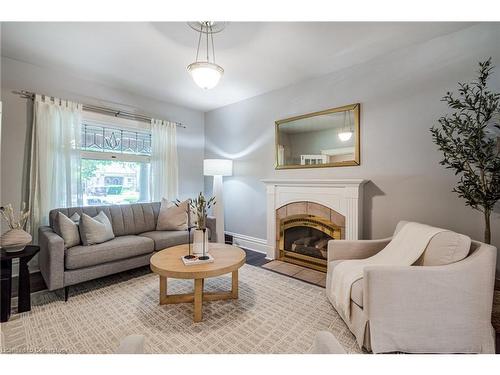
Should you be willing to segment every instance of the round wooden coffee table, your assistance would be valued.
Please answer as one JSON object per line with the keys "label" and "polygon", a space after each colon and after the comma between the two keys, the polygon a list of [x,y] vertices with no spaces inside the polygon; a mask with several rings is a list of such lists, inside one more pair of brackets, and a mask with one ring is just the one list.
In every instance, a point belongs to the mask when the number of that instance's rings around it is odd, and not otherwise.
{"label": "round wooden coffee table", "polygon": [[[194,321],[199,323],[202,319],[202,301],[207,301],[231,299],[238,299],[238,269],[245,263],[246,255],[243,250],[235,246],[217,243],[209,243],[209,252],[214,259],[214,263],[209,263],[186,266],[183,262],[181,257],[188,254],[188,244],[180,245],[164,249],[153,255],[150,260],[150,266],[152,271],[159,275],[159,301],[160,305],[167,304],[194,302]],[[204,279],[218,276],[232,272],[232,288],[230,292],[204,292]],[[172,295],[168,295],[167,290],[167,278],[190,279],[194,279],[194,293]]]}

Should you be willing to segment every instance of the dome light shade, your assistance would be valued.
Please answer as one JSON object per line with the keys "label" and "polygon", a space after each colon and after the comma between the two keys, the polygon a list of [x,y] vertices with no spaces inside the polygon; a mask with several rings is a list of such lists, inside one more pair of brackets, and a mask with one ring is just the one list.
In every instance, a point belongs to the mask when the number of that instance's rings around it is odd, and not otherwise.
{"label": "dome light shade", "polygon": [[[225,26],[225,23],[209,21],[201,21],[199,22],[189,22],[188,25],[193,29],[199,32],[197,51],[195,62],[188,65],[187,69],[195,83],[201,88],[206,90],[214,88],[219,82],[225,70],[220,66],[216,64],[215,57],[215,50],[213,38],[213,34],[217,33],[223,30]],[[206,60],[200,60],[200,47],[202,47],[202,39],[206,39]],[[210,54],[210,44],[211,46],[211,57]]]}
{"label": "dome light shade", "polygon": [[339,132],[338,135],[339,139],[343,142],[345,142],[351,139],[353,133],[350,131]]}
{"label": "dome light shade", "polygon": [[194,62],[187,67],[187,69],[196,84],[200,87],[207,90],[215,87],[218,83],[224,72],[223,68],[216,64],[207,62]]}

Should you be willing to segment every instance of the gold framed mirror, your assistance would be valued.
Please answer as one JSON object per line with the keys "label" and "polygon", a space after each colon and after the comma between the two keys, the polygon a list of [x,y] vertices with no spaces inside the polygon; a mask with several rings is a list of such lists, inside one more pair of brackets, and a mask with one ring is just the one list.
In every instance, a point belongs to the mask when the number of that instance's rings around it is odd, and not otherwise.
{"label": "gold framed mirror", "polygon": [[360,103],[340,107],[275,121],[276,169],[307,168],[349,166],[360,165]]}

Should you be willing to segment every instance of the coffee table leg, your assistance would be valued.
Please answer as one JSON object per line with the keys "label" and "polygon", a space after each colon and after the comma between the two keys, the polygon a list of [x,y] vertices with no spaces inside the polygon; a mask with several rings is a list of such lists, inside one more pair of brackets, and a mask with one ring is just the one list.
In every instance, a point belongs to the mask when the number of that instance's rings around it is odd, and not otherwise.
{"label": "coffee table leg", "polygon": [[163,276],[159,276],[159,301],[160,305],[166,304],[167,296],[167,278]]}
{"label": "coffee table leg", "polygon": [[236,270],[232,272],[232,291],[231,289],[232,298],[237,299],[238,297],[239,288],[238,285],[238,270]]}
{"label": "coffee table leg", "polygon": [[194,294],[194,322],[201,322],[202,320],[202,311],[203,289],[203,279],[195,279],[194,286],[195,287]]}

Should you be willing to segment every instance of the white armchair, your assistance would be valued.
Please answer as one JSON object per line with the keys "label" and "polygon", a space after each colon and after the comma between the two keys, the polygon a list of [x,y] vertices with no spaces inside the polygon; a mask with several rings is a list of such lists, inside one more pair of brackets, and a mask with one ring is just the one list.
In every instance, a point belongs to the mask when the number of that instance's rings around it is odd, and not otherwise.
{"label": "white armchair", "polygon": [[[364,271],[364,277],[353,284],[351,291],[351,317],[346,323],[357,338],[358,344],[376,353],[391,352],[430,353],[495,353],[494,332],[491,322],[491,318],[497,250],[492,246],[468,239],[468,237],[452,232],[444,232],[443,235],[434,237],[427,247],[422,258],[412,266],[367,266]],[[327,295],[331,299],[331,274],[335,266],[341,261],[347,259],[362,259],[373,255],[385,247],[390,239],[366,241],[330,241],[328,256]],[[401,222],[395,232],[400,228]]]}

